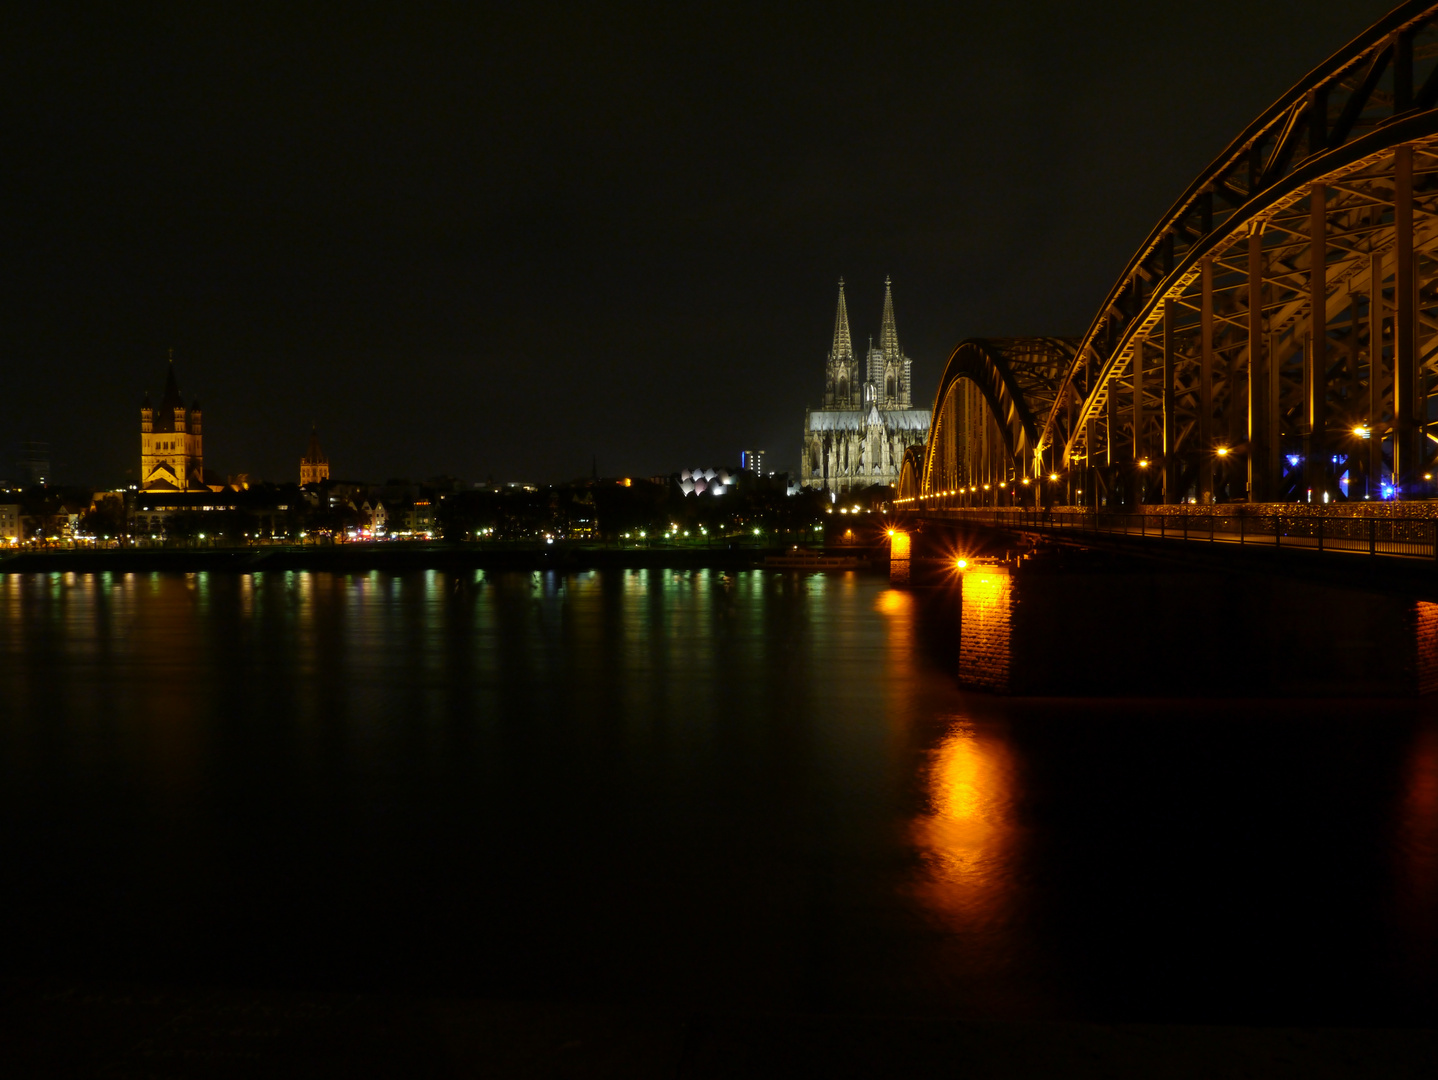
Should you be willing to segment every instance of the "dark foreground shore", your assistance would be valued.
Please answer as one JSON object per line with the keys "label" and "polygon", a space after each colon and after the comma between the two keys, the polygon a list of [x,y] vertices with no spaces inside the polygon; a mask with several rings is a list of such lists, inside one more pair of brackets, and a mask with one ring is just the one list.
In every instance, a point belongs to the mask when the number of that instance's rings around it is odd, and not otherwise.
{"label": "dark foreground shore", "polygon": [[[375,570],[393,572],[416,570],[575,571],[610,569],[748,569],[764,566],[766,558],[786,553],[779,547],[612,548],[571,545],[497,547],[484,545],[407,544],[354,544],[252,548],[58,550],[27,552],[0,558],[0,573],[93,573],[314,571],[348,573]],[[879,550],[848,547],[835,551],[876,565],[885,553]]]}
{"label": "dark foreground shore", "polygon": [[369,1077],[679,1078],[841,1076],[961,1076],[975,1080],[1012,1077],[1169,1078],[1426,1078],[1438,1071],[1438,1033],[1432,1029],[1328,1028],[971,1021],[887,1016],[686,1014],[680,1010],[569,1003],[434,1000],[26,982],[0,985],[0,1067],[8,1077],[101,1076],[114,1078]]}

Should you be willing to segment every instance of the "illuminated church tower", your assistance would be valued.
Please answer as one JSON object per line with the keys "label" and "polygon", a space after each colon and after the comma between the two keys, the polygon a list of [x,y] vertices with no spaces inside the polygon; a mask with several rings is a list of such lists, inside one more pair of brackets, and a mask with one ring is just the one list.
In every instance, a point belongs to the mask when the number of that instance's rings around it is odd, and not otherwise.
{"label": "illuminated church tower", "polygon": [[871,388],[868,395],[880,409],[911,409],[911,360],[903,354],[899,345],[893,306],[891,280],[886,276],[879,346],[871,344],[867,359],[867,384]]}
{"label": "illuminated church tower", "polygon": [[171,491],[180,492],[204,490],[202,459],[202,432],[200,403],[197,399],[190,408],[186,408],[182,400],[174,369],[172,350],[164,392],[158,408],[153,408],[147,392],[141,410],[141,489],[147,491]]}
{"label": "illuminated church tower", "polygon": [[307,450],[300,460],[300,483],[302,487],[309,484],[322,482],[328,478],[330,473],[328,461],[321,448],[316,429],[313,425]]}
{"label": "illuminated church tower", "polygon": [[839,289],[833,340],[826,364],[825,409],[852,409],[858,406],[860,391],[858,376],[858,362],[853,352],[844,289],[844,280],[839,278]]}

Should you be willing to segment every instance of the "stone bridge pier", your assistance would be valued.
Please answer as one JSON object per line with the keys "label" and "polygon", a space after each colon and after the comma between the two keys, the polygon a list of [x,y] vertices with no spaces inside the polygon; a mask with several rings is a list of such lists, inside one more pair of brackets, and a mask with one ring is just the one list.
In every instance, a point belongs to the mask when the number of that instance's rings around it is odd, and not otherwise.
{"label": "stone bridge pier", "polygon": [[891,562],[892,584],[912,590],[928,613],[927,635],[942,654],[935,657],[965,688],[1001,694],[1064,697],[1180,697],[1385,698],[1410,696],[1438,691],[1438,605],[1410,597],[1237,570],[1187,569],[1099,552],[1042,546],[1019,551],[1014,538],[929,528],[904,535]]}

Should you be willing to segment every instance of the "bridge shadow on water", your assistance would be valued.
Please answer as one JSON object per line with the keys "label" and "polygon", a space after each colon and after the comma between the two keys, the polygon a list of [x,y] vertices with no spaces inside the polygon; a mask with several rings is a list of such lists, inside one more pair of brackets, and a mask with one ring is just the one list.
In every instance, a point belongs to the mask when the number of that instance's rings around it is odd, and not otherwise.
{"label": "bridge shadow on water", "polygon": [[1099,551],[1041,548],[1021,558],[976,558],[960,573],[948,555],[915,574],[922,641],[932,663],[954,675],[962,685],[1015,695],[1094,697],[1406,697],[1435,690],[1438,605],[1406,597],[1236,570],[1179,569]]}

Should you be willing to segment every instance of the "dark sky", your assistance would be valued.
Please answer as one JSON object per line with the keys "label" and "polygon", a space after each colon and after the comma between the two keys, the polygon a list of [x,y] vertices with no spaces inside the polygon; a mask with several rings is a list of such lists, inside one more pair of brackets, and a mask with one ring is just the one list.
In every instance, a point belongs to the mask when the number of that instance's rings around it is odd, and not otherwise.
{"label": "dark sky", "polygon": [[141,394],[160,391],[171,346],[183,389],[204,403],[208,467],[292,480],[313,419],[339,475],[557,480],[600,472],[642,475],[736,461],[742,447],[764,447],[776,468],[796,468],[804,405],[818,400],[838,276],[846,277],[856,345],[877,332],[885,273],[893,276],[899,333],[925,408],[948,350],[968,335],[1079,334],[1135,247],[1194,176],[1241,128],[1306,72],[1391,7],[1372,0],[1148,3],[695,6],[122,5],[86,14],[52,5],[10,5],[0,24],[0,186],[4,271],[0,310],[0,478],[8,474],[20,439],[48,440],[61,481],[134,482]]}

